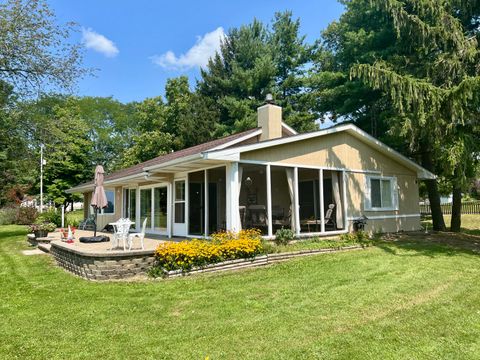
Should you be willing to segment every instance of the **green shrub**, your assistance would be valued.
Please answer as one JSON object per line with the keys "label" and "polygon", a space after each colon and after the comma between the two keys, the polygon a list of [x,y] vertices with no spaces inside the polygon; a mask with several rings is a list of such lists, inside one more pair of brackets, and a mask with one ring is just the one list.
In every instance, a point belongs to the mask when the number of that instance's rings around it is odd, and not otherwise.
{"label": "green shrub", "polygon": [[17,209],[12,207],[8,207],[0,209],[0,225],[10,225],[15,223],[17,215]]}
{"label": "green shrub", "polygon": [[29,228],[30,232],[43,231],[52,232],[56,229],[56,225],[53,223],[38,223],[40,224],[35,224],[29,225]]}
{"label": "green shrub", "polygon": [[62,226],[61,221],[61,211],[56,211],[54,209],[41,213],[38,217],[38,223],[42,222],[53,223],[58,227]]}
{"label": "green shrub", "polygon": [[80,223],[80,221],[76,218],[69,217],[67,216],[65,220],[65,227],[68,227],[70,225],[72,227],[78,228]]}
{"label": "green shrub", "polygon": [[340,237],[341,240],[347,243],[358,244],[358,243],[363,244],[369,243],[370,242],[370,238],[368,234],[364,231],[358,231],[356,232],[342,234]]}
{"label": "green shrub", "polygon": [[25,207],[18,207],[16,213],[15,223],[21,225],[29,225],[33,223],[34,223],[38,216],[38,213],[35,207],[32,207],[29,206]]}
{"label": "green shrub", "polygon": [[285,245],[287,244],[295,238],[295,233],[290,229],[282,228],[276,231],[274,242],[278,245]]}

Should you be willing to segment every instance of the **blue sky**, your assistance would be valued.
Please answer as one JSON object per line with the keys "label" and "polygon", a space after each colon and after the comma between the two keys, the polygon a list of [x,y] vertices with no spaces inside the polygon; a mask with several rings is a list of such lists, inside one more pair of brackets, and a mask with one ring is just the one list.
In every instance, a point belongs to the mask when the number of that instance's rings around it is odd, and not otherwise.
{"label": "blue sky", "polygon": [[301,32],[307,36],[307,41],[312,42],[331,21],[337,19],[342,12],[342,6],[335,0],[313,1],[275,1],[271,0],[241,1],[194,1],[178,0],[174,1],[122,0],[83,0],[79,1],[49,0],[50,4],[55,11],[59,22],[73,21],[79,24],[81,32],[74,34],[74,41],[83,42],[85,48],[84,65],[98,69],[96,76],[83,79],[78,83],[78,95],[111,96],[123,102],[143,99],[147,97],[163,95],[166,79],[184,74],[189,76],[192,85],[199,74],[199,67],[218,44],[221,34],[230,28],[251,22],[254,17],[268,24],[276,11],[292,10],[295,17],[299,17],[301,21]]}

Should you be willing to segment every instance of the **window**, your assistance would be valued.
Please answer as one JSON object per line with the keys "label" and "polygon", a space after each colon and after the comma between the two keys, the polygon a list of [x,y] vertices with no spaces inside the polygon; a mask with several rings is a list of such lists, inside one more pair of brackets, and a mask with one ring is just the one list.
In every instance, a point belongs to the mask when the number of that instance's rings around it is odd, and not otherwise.
{"label": "window", "polygon": [[175,223],[185,223],[185,182],[186,181],[182,180],[180,181],[176,181],[175,184],[175,196],[174,200],[175,214]]}
{"label": "window", "polygon": [[[105,190],[105,192],[107,200],[107,207],[104,208],[99,210],[98,213],[99,215],[106,214],[114,214],[115,212],[115,191],[113,190]],[[95,214],[95,210],[93,206],[90,205],[90,214]]]}
{"label": "window", "polygon": [[102,209],[102,213],[105,214],[114,214],[115,210],[115,192],[112,190],[105,190],[105,192],[107,200],[107,204],[108,204],[106,208]]}
{"label": "window", "polygon": [[367,177],[367,186],[365,206],[365,210],[398,210],[397,200],[396,183],[396,178],[392,177]]}

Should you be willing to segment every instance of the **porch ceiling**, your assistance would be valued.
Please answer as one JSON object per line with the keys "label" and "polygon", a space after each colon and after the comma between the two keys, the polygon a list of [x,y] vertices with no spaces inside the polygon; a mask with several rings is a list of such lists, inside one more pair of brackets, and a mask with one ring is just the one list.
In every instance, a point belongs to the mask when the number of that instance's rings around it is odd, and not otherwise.
{"label": "porch ceiling", "polygon": [[181,172],[189,172],[215,166],[220,166],[225,164],[225,161],[221,160],[205,160],[201,159],[194,161],[186,162],[178,164],[173,164],[163,167],[151,170],[148,172],[152,174],[163,173],[171,174]]}

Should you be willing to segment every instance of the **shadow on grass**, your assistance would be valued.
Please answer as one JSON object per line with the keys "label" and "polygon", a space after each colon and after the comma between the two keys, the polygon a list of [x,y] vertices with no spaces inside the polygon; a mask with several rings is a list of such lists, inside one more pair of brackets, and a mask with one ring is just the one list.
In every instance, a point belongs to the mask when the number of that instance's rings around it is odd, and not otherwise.
{"label": "shadow on grass", "polygon": [[388,253],[399,256],[425,256],[434,257],[438,255],[447,256],[453,256],[461,254],[480,255],[480,230],[470,230],[463,233],[439,232],[431,232],[427,234],[418,232],[412,233],[403,233],[383,236],[381,239],[375,242],[375,246]]}

